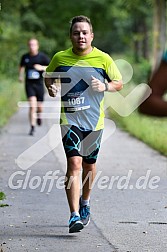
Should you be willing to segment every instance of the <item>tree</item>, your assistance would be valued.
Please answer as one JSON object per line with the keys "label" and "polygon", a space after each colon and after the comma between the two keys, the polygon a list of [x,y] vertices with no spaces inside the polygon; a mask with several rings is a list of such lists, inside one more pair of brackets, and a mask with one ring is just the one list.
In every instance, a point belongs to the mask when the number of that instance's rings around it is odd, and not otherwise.
{"label": "tree", "polygon": [[128,33],[130,37],[131,35],[131,41],[130,43],[132,46],[134,54],[134,58],[136,62],[139,62],[141,58],[145,58],[145,59],[149,60],[150,52],[150,36],[151,38],[149,31],[151,26],[152,16],[152,0],[145,0],[145,1],[144,5],[140,0],[124,0],[123,3],[123,7],[128,11],[131,24]]}
{"label": "tree", "polygon": [[166,36],[166,0],[154,0],[154,9],[153,28],[153,48],[152,67],[152,73],[155,71],[160,64],[164,50],[165,50]]}

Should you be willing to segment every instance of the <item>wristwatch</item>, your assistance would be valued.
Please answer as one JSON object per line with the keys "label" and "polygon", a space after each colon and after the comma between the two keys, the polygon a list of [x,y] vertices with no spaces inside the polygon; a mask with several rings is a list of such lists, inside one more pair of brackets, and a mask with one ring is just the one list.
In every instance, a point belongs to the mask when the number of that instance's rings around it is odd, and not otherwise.
{"label": "wristwatch", "polygon": [[105,91],[109,91],[109,87],[108,83],[104,83],[105,85]]}

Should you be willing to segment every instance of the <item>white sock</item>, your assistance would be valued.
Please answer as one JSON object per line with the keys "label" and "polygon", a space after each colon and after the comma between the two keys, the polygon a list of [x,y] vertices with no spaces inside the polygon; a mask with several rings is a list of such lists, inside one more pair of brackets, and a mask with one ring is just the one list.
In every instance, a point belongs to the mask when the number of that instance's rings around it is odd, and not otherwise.
{"label": "white sock", "polygon": [[71,212],[71,217],[76,216],[80,216],[79,212],[75,211],[73,212]]}
{"label": "white sock", "polygon": [[81,198],[81,204],[82,206],[89,205],[90,199],[90,198],[87,200],[83,200],[82,195]]}

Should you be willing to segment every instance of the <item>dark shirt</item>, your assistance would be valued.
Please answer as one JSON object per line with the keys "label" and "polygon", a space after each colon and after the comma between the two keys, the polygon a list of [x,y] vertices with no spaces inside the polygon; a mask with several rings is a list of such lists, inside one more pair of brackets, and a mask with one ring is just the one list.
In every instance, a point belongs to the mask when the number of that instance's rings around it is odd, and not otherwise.
{"label": "dark shirt", "polygon": [[34,64],[39,64],[45,66],[47,66],[49,64],[50,60],[47,55],[46,56],[43,52],[39,52],[37,55],[33,56],[32,56],[28,53],[24,54],[21,59],[20,64],[21,67],[25,67],[25,69],[26,77],[25,75],[26,84],[29,83],[37,83],[41,84],[43,82],[43,78],[42,75],[43,71],[39,71],[34,68]]}

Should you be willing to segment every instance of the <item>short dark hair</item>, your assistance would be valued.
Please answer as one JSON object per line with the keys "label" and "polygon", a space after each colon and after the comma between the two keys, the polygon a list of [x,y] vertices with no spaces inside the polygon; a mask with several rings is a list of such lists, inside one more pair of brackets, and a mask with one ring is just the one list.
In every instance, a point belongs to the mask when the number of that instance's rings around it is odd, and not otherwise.
{"label": "short dark hair", "polygon": [[70,35],[72,33],[72,29],[74,24],[78,22],[87,22],[89,24],[91,32],[93,32],[93,29],[92,24],[89,18],[83,15],[78,15],[80,16],[76,16],[71,19],[70,24],[71,24],[70,29]]}

